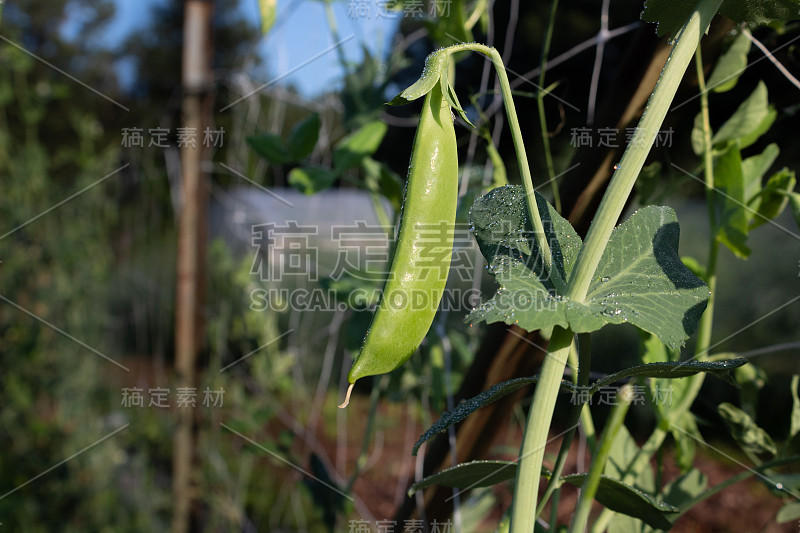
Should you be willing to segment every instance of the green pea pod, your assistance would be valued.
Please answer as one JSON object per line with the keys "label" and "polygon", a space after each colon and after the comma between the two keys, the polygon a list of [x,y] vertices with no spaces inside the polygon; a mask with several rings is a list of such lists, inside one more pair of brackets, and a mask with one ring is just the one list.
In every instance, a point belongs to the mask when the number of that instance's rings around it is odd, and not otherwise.
{"label": "green pea pod", "polygon": [[391,266],[378,309],[348,376],[349,386],[343,407],[347,406],[354,382],[363,377],[390,372],[409,359],[421,343],[430,328],[444,291],[451,260],[458,191],[458,164],[456,138],[451,110],[437,82],[426,96],[415,137],[402,209],[398,239]]}

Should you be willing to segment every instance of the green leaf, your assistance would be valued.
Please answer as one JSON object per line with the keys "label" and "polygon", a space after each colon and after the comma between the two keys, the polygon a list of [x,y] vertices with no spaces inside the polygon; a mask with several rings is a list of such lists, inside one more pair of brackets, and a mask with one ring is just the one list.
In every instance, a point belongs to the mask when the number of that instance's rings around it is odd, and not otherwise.
{"label": "green leaf", "polygon": [[335,147],[333,155],[334,166],[337,171],[341,172],[360,165],[365,157],[370,156],[378,149],[387,131],[387,125],[380,121],[373,121],[366,124],[340,141]]}
{"label": "green leaf", "polygon": [[465,7],[465,0],[452,0],[452,2],[441,2],[432,4],[431,15],[439,15],[434,19],[426,22],[425,26],[428,32],[429,38],[433,38],[434,42],[441,46],[445,46],[474,41],[472,33],[466,24]]}
{"label": "green leaf", "polygon": [[681,260],[686,267],[695,275],[699,278],[704,280],[707,279],[707,271],[704,265],[700,263],[692,257],[686,256],[682,256]]}
{"label": "green leaf", "polygon": [[259,4],[261,19],[261,30],[262,36],[267,34],[273,26],[276,19],[277,9],[277,0],[259,0]]}
{"label": "green leaf", "polygon": [[612,478],[623,479],[629,472],[633,474],[636,480],[635,485],[640,490],[652,493],[655,492],[655,481],[652,469],[649,463],[644,464],[641,470],[631,471],[631,468],[639,450],[638,446],[624,424],[620,429],[615,437],[610,454],[605,466],[604,474]]}
{"label": "green leaf", "polygon": [[459,116],[469,125],[474,128],[474,124],[469,120],[459,101],[454,89],[449,82],[447,72],[447,68],[442,72],[440,81],[442,88],[442,92],[449,106],[458,113]]}
{"label": "green leaf", "polygon": [[740,76],[747,66],[747,58],[751,45],[750,39],[742,31],[732,43],[725,53],[718,60],[710,78],[707,83],[708,87],[715,92],[720,93],[725,92],[733,88],[736,84]]}
{"label": "green leaf", "polygon": [[674,425],[681,429],[671,429],[670,431],[676,443],[676,463],[683,474],[688,473],[692,467],[694,462],[697,440],[702,441],[702,436],[696,423],[694,415],[690,411],[686,410],[680,414]]}
{"label": "green leaf", "polygon": [[749,361],[745,357],[726,361],[673,361],[652,363],[631,367],[615,373],[595,382],[591,387],[593,391],[605,387],[623,379],[634,376],[670,379],[687,377],[702,372],[709,373],[736,387],[731,371],[740,366],[745,364]]}
{"label": "green leaf", "polygon": [[310,155],[314,148],[318,140],[319,133],[321,126],[321,121],[318,113],[314,113],[294,126],[289,136],[288,143],[288,152],[291,160],[298,161]]}
{"label": "green leaf", "polygon": [[307,167],[298,167],[291,170],[288,176],[288,183],[300,191],[307,195],[312,195],[328,188],[333,184],[336,179],[336,174],[329,170]]}
{"label": "green leaf", "polygon": [[404,192],[402,179],[385,164],[377,161],[367,156],[362,160],[362,167],[365,172],[367,189],[381,195],[387,199],[395,212],[399,212],[401,208]]}
{"label": "green leaf", "polygon": [[426,95],[435,85],[440,79],[442,73],[446,71],[450,53],[445,47],[435,51],[427,56],[422,74],[418,80],[395,97],[387,104],[392,105],[404,105],[410,102]]}
{"label": "green leaf", "polygon": [[255,152],[266,159],[273,164],[278,165],[287,163],[290,159],[287,152],[287,149],[281,136],[269,133],[262,133],[257,135],[249,136],[246,139],[247,143],[252,147]]}
{"label": "green leaf", "polygon": [[652,204],[656,193],[659,187],[663,182],[661,178],[662,166],[660,162],[657,161],[643,167],[636,181],[636,190],[639,196],[642,205],[647,205]]}
{"label": "green leaf", "polygon": [[[614,511],[638,518],[654,528],[667,529],[672,526],[665,514],[680,511],[676,507],[658,500],[636,488],[605,475],[601,477],[596,499],[601,504]],[[408,495],[433,485],[438,485],[462,489],[486,487],[513,479],[516,475],[517,463],[510,461],[474,461],[454,466],[432,475],[412,485],[409,490]],[[587,477],[586,472],[564,476],[560,478],[563,483],[568,483],[576,487],[581,487]],[[544,470],[543,475],[550,474]]]}
{"label": "green leaf", "polygon": [[714,165],[715,187],[714,201],[717,220],[717,233],[716,238],[740,258],[747,258],[750,254],[750,250],[746,245],[747,236],[749,231],[749,222],[752,216],[745,203],[742,164],[739,148],[734,141],[727,145],[727,150],[717,158]]}
{"label": "green leaf", "polygon": [[761,428],[755,424],[755,423],[747,413],[728,403],[723,403],[718,406],[718,411],[728,427],[732,435],[743,450],[757,454],[768,452],[774,455],[777,451],[775,444],[771,437]]}
{"label": "green leaf", "polygon": [[794,188],[796,181],[794,173],[785,167],[771,176],[764,187],[756,198],[752,207],[756,208],[756,212],[751,223],[751,229],[759,226],[778,217],[783,211],[789,200],[788,195]]}
{"label": "green leaf", "polygon": [[716,147],[723,145],[729,141],[738,140],[741,149],[747,147],[768,130],[777,115],[774,109],[769,106],[767,88],[763,81],[760,81],[752,93],[737,109],[734,113],[719,129],[712,138],[712,144]]}
{"label": "green leaf", "polygon": [[[613,232],[584,302],[571,300],[557,293],[546,272],[532,233],[522,187],[510,186],[495,189],[475,201],[470,216],[476,239],[492,273],[501,286],[494,296],[471,313],[466,320],[476,322],[517,324],[528,331],[557,325],[570,328],[577,333],[594,331],[606,324],[630,323],[657,336],[672,349],[679,347],[694,331],[708,300],[708,288],[682,264],[677,254],[679,230],[675,212],[667,207],[648,206],[635,213]],[[574,229],[537,192],[536,201],[553,255],[553,266],[568,280],[582,243]]]}
{"label": "green leaf", "polygon": [[744,186],[744,197],[750,202],[761,190],[761,182],[763,177],[779,155],[779,149],[776,143],[772,143],[766,147],[762,153],[747,158],[742,161],[742,170]]}
{"label": "green leaf", "polygon": [[[677,507],[656,499],[647,493],[611,477],[602,475],[600,481],[595,500],[612,511],[636,518],[657,529],[670,529],[672,524],[667,515],[680,511]],[[563,476],[561,480],[574,486],[581,487],[588,474],[582,473]]]}
{"label": "green leaf", "polygon": [[[596,382],[586,391],[590,396],[605,387],[625,378],[636,376],[643,377],[677,378],[690,376],[704,371],[731,383],[730,371],[747,362],[746,358],[727,361],[704,362],[697,361],[653,363],[629,368],[608,376]],[[422,435],[413,448],[413,454],[416,454],[422,444],[452,426],[464,420],[473,412],[522,388],[536,383],[539,376],[516,378],[499,383],[471,398],[461,402],[451,410],[444,412],[438,420]],[[572,393],[580,392],[569,381],[561,381],[561,391]]]}
{"label": "green leaf", "polygon": [[758,398],[760,390],[764,387],[767,377],[765,372],[750,362],[736,369],[734,374],[736,381],[740,388],[739,392],[741,408],[751,417],[755,417],[757,408]]}
{"label": "green leaf", "polygon": [[708,483],[707,477],[704,473],[697,469],[692,469],[664,487],[663,492],[665,501],[672,505],[679,507],[689,502],[701,494],[706,490]]}
{"label": "green leaf", "polygon": [[[719,12],[738,23],[745,22],[749,25],[756,26],[778,21],[796,20],[800,2],[796,0],[726,0],[720,7]],[[656,32],[658,36],[669,35],[675,36],[694,10],[697,0],[646,0],[642,20],[657,24]]]}
{"label": "green leaf", "polygon": [[427,477],[412,485],[407,492],[409,496],[422,489],[435,485],[464,489],[485,487],[490,486],[513,479],[516,475],[517,463],[510,461],[500,461],[481,460],[460,464],[443,470]]}
{"label": "green leaf", "polygon": [[793,192],[788,195],[793,215],[798,226],[800,229],[800,193]]}
{"label": "green leaf", "polygon": [[776,521],[779,523],[793,522],[794,521],[800,519],[800,502],[791,502],[784,505],[779,511],[776,517]]}
{"label": "green leaf", "polygon": [[[421,445],[436,435],[445,431],[450,427],[462,421],[479,408],[489,405],[495,401],[524,387],[534,384],[538,381],[538,376],[517,378],[499,383],[471,398],[462,401],[451,410],[444,412],[441,416],[419,439],[414,446],[412,453],[416,455]],[[561,390],[565,392],[571,392],[575,389],[571,383],[561,380]]]}
{"label": "green leaf", "polygon": [[704,132],[704,126],[702,113],[698,113],[695,117],[690,137],[692,148],[694,153],[699,156],[703,154],[705,149]]}

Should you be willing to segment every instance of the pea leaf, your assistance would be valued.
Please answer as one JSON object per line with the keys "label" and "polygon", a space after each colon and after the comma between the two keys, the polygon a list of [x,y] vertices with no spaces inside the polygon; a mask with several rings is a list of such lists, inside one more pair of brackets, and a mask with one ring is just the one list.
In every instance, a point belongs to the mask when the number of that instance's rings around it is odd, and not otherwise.
{"label": "pea leaf", "polygon": [[751,224],[751,229],[759,226],[777,217],[782,213],[788,202],[787,194],[793,190],[796,182],[794,172],[784,168],[771,176],[764,187],[755,199],[751,199],[755,206],[756,212]]}
{"label": "pea leaf", "polygon": [[708,373],[734,386],[737,385],[730,372],[740,366],[745,364],[749,361],[743,357],[726,361],[674,361],[649,363],[628,368],[610,375],[595,382],[590,389],[592,393],[623,379],[631,377],[644,377],[659,378],[663,380],[687,377],[702,372]]}
{"label": "pea leaf", "polygon": [[[415,444],[412,453],[416,455],[421,445],[436,435],[445,431],[450,427],[462,421],[479,408],[489,405],[495,401],[524,387],[534,384],[538,381],[538,376],[516,378],[497,384],[469,399],[461,402],[451,410],[444,412],[441,416],[419,439]],[[562,391],[572,391],[572,384],[562,380]]]}
{"label": "pea leaf", "polygon": [[796,223],[800,228],[800,193],[796,192],[792,192],[788,195],[789,197],[789,201]]}
{"label": "pea leaf", "polygon": [[690,411],[686,410],[680,414],[675,424],[680,430],[671,429],[670,433],[674,438],[676,446],[676,463],[680,470],[684,474],[690,472],[694,462],[697,441],[702,441],[702,436],[697,425],[694,415]]}
{"label": "pea leaf", "polygon": [[767,146],[762,153],[747,158],[742,161],[742,170],[744,186],[744,197],[750,200],[760,192],[761,188],[761,180],[779,155],[779,147],[774,143]]}
{"label": "pea leaf", "polygon": [[[601,504],[611,510],[641,520],[653,528],[667,530],[673,526],[667,515],[680,511],[677,507],[656,499],[649,494],[614,478],[602,474],[595,499]],[[565,482],[580,488],[589,474],[581,473],[568,475],[561,478]]]}
{"label": "pea leaf", "polygon": [[718,406],[718,411],[728,427],[733,437],[744,450],[754,453],[763,453],[768,452],[774,455],[777,451],[775,444],[771,437],[761,428],[755,424],[755,423],[747,413],[728,403],[723,403]]}
{"label": "pea leaf", "polygon": [[[473,206],[470,217],[479,246],[500,286],[496,294],[466,317],[469,322],[503,322],[531,330],[554,326],[569,327],[576,333],[595,331],[606,324],[630,323],[657,336],[672,349],[679,347],[694,331],[708,300],[708,288],[683,265],[677,254],[679,227],[672,208],[648,206],[635,213],[612,233],[584,302],[575,301],[558,294],[545,271],[528,218],[523,189],[519,186],[508,186],[495,189],[478,199]],[[574,229],[537,193],[536,201],[552,251],[554,268],[560,271],[563,279],[568,279],[582,244]]]}
{"label": "pea leaf", "polygon": [[291,160],[298,161],[310,155],[314,148],[317,142],[321,125],[320,117],[317,113],[313,113],[308,117],[295,125],[290,133],[288,141],[288,152]]}
{"label": "pea leaf", "polygon": [[723,145],[729,141],[738,140],[740,150],[752,144],[769,129],[777,115],[776,111],[769,106],[767,88],[761,80],[752,93],[737,109],[734,113],[720,128],[712,138],[712,142],[715,147]]}
{"label": "pea leaf", "polygon": [[[797,0],[725,0],[718,11],[738,23],[745,22],[753,26],[768,24],[775,21],[795,20],[800,4]],[[669,35],[675,36],[694,10],[697,0],[646,0],[642,20],[657,24],[656,32],[658,36]]]}
{"label": "pea leaf", "polygon": [[404,105],[425,95],[431,90],[440,79],[442,72],[446,70],[449,59],[449,52],[445,47],[435,51],[427,56],[422,74],[417,81],[392,99],[388,104],[391,105]]}
{"label": "pea leaf", "polygon": [[707,476],[701,470],[693,469],[663,487],[664,501],[679,507],[695,498],[706,490],[708,482]]}
{"label": "pea leaf", "polygon": [[690,135],[690,139],[693,151],[698,156],[703,154],[705,148],[704,137],[703,117],[702,113],[698,113],[695,117],[692,130]]}
{"label": "pea leaf", "polygon": [[277,165],[287,163],[290,159],[287,152],[287,149],[281,136],[269,133],[263,133],[246,137],[247,143],[252,147],[255,152],[266,159],[271,163]]}
{"label": "pea leaf", "polygon": [[652,469],[649,463],[643,464],[640,470],[632,470],[632,466],[639,451],[639,447],[625,426],[621,426],[613,442],[610,454],[605,466],[604,474],[610,477],[621,479],[625,477],[629,472],[635,475],[636,480],[635,484],[637,488],[644,491],[655,492],[655,480]]}
{"label": "pea leaf", "polygon": [[776,519],[777,522],[780,523],[792,522],[796,520],[800,519],[800,502],[791,502],[784,505],[778,512]]}
{"label": "pea leaf", "polygon": [[340,172],[360,165],[363,159],[373,154],[379,147],[387,131],[387,125],[381,121],[376,120],[366,124],[340,141],[335,147],[333,155],[334,166],[336,170]]}
{"label": "pea leaf", "polygon": [[745,245],[749,231],[749,222],[753,214],[747,207],[744,195],[744,181],[740,151],[736,143],[730,142],[725,151],[716,160],[714,164],[714,170],[716,190],[714,201],[717,224],[717,233],[716,238],[740,258],[747,258],[750,254],[750,249]]}
{"label": "pea leaf", "polygon": [[726,51],[718,60],[710,78],[707,83],[708,87],[715,92],[720,93],[725,92],[733,88],[738,81],[739,77],[745,69],[747,65],[747,58],[751,45],[750,39],[743,32],[739,34]]}
{"label": "pea leaf", "polygon": [[312,195],[328,188],[333,184],[336,179],[336,174],[330,170],[308,167],[303,168],[298,167],[291,170],[288,176],[288,183],[300,191],[307,195]]}
{"label": "pea leaf", "polygon": [[[669,529],[672,525],[667,517],[667,513],[679,512],[678,508],[658,500],[642,491],[613,478],[603,475],[600,480],[596,498],[599,503],[614,511],[638,518],[654,528]],[[448,468],[430,476],[412,485],[409,490],[408,495],[433,485],[438,485],[462,489],[486,487],[513,479],[516,475],[517,463],[510,461],[473,461]],[[560,477],[561,481],[580,488],[589,474],[580,473]],[[550,473],[543,470],[543,474],[548,478]]]}
{"label": "pea leaf", "polygon": [[516,476],[517,463],[510,461],[488,460],[478,460],[453,466],[431,475],[412,485],[407,492],[409,496],[418,491],[433,485],[437,485],[462,489],[487,487],[512,479]]}
{"label": "pea leaf", "polygon": [[[561,381],[561,392],[580,393],[586,401],[602,388],[629,377],[649,377],[672,378],[686,377],[702,372],[707,372],[730,383],[732,379],[729,374],[734,368],[747,363],[747,359],[737,359],[729,361],[709,362],[694,361],[653,363],[633,367],[617,372],[597,381],[587,389],[578,389],[568,381]],[[499,383],[471,398],[461,402],[449,411],[445,411],[437,421],[422,435],[413,448],[413,454],[416,454],[420,446],[425,442],[465,419],[476,410],[492,403],[522,388],[537,383],[538,376],[516,378]]]}

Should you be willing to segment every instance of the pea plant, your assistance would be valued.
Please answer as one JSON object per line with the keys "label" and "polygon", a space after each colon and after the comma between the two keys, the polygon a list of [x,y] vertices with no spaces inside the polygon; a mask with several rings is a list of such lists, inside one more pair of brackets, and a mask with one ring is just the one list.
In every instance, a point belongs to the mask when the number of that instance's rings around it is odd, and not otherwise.
{"label": "pea plant", "polygon": [[[450,246],[457,201],[458,161],[451,109],[469,123],[452,85],[454,54],[471,51],[488,57],[497,72],[523,184],[497,187],[476,200],[469,215],[474,236],[499,287],[493,297],[472,311],[466,320],[473,324],[501,322],[549,335],[548,351],[538,375],[505,381],[444,413],[421,437],[414,450],[483,406],[524,387],[535,384],[518,461],[476,461],[449,468],[414,484],[412,492],[437,484],[464,489],[482,487],[514,479],[513,504],[499,528],[513,532],[548,531],[665,531],[692,506],[745,477],[756,474],[766,480],[782,479],[777,468],[800,460],[800,400],[797,395],[798,377],[792,381],[793,407],[788,438],[780,448],[746,411],[729,404],[719,405],[719,413],[755,466],[743,474],[709,489],[704,475],[692,468],[694,444],[701,437],[690,408],[708,373],[733,385],[751,386],[755,371],[744,357],[710,353],[718,252],[721,244],[741,258],[750,254],[746,242],[750,230],[774,218],[790,205],[800,224],[800,194],[794,192],[795,174],[786,168],[766,177],[779,149],[774,145],[744,160],[741,152],[768,130],[775,118],[762,83],[717,132],[711,130],[708,90],[725,91],[735,86],[745,43],[738,38],[718,63],[707,87],[698,43],[718,12],[749,26],[795,18],[799,5],[794,1],[701,0],[696,3],[649,0],[642,17],[658,24],[658,34],[672,34],[674,46],[634,134],[615,171],[585,239],[534,188],[510,85],[499,52],[478,43],[461,43],[437,50],[428,57],[421,77],[390,103],[397,105],[425,97],[414,144],[396,248],[381,303],[348,378],[347,400],[358,378],[389,372],[408,360],[430,328],[446,283],[441,266],[450,264],[450,254],[424,261],[425,230],[436,226]],[[701,157],[711,230],[707,265],[678,255],[679,224],[671,207],[645,206],[616,226],[691,60],[697,64],[701,105],[692,134],[693,149]],[[633,398],[631,384],[621,387],[604,429],[596,435],[588,400],[602,388],[620,381],[646,379],[652,396],[673,379],[676,400],[669,405],[656,402],[658,426],[640,448],[622,423]],[[643,333],[643,363],[590,383],[591,353],[589,334],[610,323],[635,325]],[[551,470],[544,467],[545,448],[559,393],[583,391],[580,402],[569,410],[566,432]],[[650,461],[670,434],[675,439],[682,476],[660,488],[655,481]],[[569,526],[539,518],[548,502],[557,506],[558,491],[566,484],[581,488]],[[578,424],[585,429],[592,459],[587,472],[561,475]],[[789,481],[772,483],[775,492],[788,501],[779,518],[786,521],[798,518],[798,491]],[[681,347],[697,331],[694,355],[681,358]],[[416,293],[426,300],[412,311],[405,305]],[[605,508],[589,525],[593,505],[596,501]],[[573,367],[572,380],[563,379],[567,365]]]}

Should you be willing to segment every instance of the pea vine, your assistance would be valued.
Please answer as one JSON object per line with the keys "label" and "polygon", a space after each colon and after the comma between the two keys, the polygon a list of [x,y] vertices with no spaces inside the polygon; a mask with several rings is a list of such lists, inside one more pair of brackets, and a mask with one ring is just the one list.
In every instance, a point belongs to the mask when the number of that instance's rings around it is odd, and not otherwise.
{"label": "pea vine", "polygon": [[[642,17],[658,24],[657,33],[673,35],[674,45],[635,132],[617,166],[584,241],[571,226],[534,188],[510,86],[500,54],[493,48],[475,43],[461,43],[438,50],[428,57],[422,77],[390,102],[398,106],[436,91],[469,124],[450,81],[452,54],[471,50],[488,57],[497,71],[523,185],[498,187],[476,200],[470,216],[479,247],[501,288],[466,318],[471,323],[505,322],[530,330],[550,331],[548,351],[538,376],[504,382],[446,413],[422,437],[416,446],[460,421],[479,408],[525,386],[536,383],[518,463],[479,462],[463,464],[431,476],[412,487],[412,492],[433,484],[475,487],[515,478],[514,498],[509,518],[511,532],[534,532],[539,513],[556,488],[567,482],[582,488],[569,532],[583,532],[587,526],[592,502],[596,499],[606,507],[591,531],[603,531],[619,512],[637,518],[655,529],[667,529],[687,508],[657,500],[639,487],[652,455],[670,433],[681,446],[698,430],[688,412],[706,373],[733,382],[732,373],[747,363],[745,359],[708,357],[717,256],[720,242],[742,257],[749,253],[745,243],[748,231],[763,220],[774,218],[790,202],[796,202],[794,174],[784,169],[769,179],[763,190],[759,185],[773,152],[766,152],[750,164],[743,165],[740,151],[748,139],[758,138],[774,119],[766,104],[766,89],[758,88],[745,104],[747,112],[764,109],[752,130],[736,115],[713,136],[708,115],[708,98],[698,45],[718,11],[738,21],[756,24],[791,18],[798,10],[796,1],[700,0],[696,3],[649,0]],[[562,447],[552,473],[543,468],[544,452],[558,393],[588,382],[590,354],[587,334],[609,324],[630,323],[649,335],[643,365],[625,370],[589,387],[589,397],[605,385],[627,377],[651,377],[654,382],[686,376],[677,405],[659,412],[661,423],[642,448],[637,447],[622,423],[629,404],[630,391],[624,387],[599,440],[595,438],[588,410],[577,405],[570,416],[574,423],[581,419],[589,430],[594,454],[588,473],[561,477],[567,451]],[[679,227],[675,212],[669,207],[646,206],[616,226],[691,60],[697,60],[702,107],[692,136],[697,154],[702,155],[712,234],[709,265],[704,269],[687,267],[678,255]],[[735,430],[761,435],[738,410],[726,407],[721,414]],[[694,360],[678,361],[675,355],[699,326],[700,333]],[[756,452],[773,451],[767,435],[756,438]],[[562,379],[568,363],[578,371],[574,385]],[[610,457],[633,448],[622,465],[611,466]],[[542,501],[538,500],[541,477],[549,480]],[[693,489],[692,505],[706,493]],[[576,423],[564,438],[568,450]],[[720,173],[715,182],[715,169],[722,166],[734,170]],[[732,203],[752,206],[744,212]],[[713,192],[722,189],[724,197]]]}

